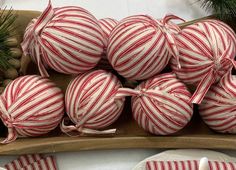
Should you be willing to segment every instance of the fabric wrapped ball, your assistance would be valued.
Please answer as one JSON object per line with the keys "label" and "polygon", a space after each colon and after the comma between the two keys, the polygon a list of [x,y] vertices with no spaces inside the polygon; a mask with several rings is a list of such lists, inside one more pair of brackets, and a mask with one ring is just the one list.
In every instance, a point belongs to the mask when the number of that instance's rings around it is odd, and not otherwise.
{"label": "fabric wrapped ball", "polygon": [[98,65],[98,67],[99,69],[110,70],[108,71],[113,70],[113,69],[108,60],[107,61],[106,49],[108,42],[108,41],[110,34],[114,28],[118,23],[118,21],[114,19],[110,18],[104,18],[99,20],[100,27],[101,27],[104,33],[105,41],[105,50],[101,60],[100,61]]}
{"label": "fabric wrapped ball", "polygon": [[68,132],[75,131],[86,134],[108,134],[115,133],[116,129],[103,130],[99,130],[110,125],[117,120],[121,113],[123,109],[124,105],[125,97],[119,95],[119,90],[122,89],[122,86],[118,79],[111,73],[103,70],[98,70],[87,73],[81,74],[71,81],[66,91],[65,99],[65,103],[66,111],[70,119],[75,125],[67,125],[64,120],[61,125],[61,129],[63,132],[68,134]]}
{"label": "fabric wrapped ball", "polygon": [[205,123],[212,129],[218,132],[225,133],[231,133],[236,134],[236,107],[235,109],[236,102],[235,104],[236,98],[236,76],[229,73],[227,73],[221,80],[219,83],[211,87],[204,99],[199,107],[199,112]]}
{"label": "fabric wrapped ball", "polygon": [[64,114],[64,103],[63,94],[61,90],[52,82],[48,79],[35,75],[26,76],[20,77],[16,79],[8,85],[3,93],[0,97],[0,117],[4,124],[8,129],[8,137],[1,143],[9,143],[15,140],[18,135],[23,136],[39,136],[47,133],[56,128],[60,122]]}
{"label": "fabric wrapped ball", "polygon": [[175,35],[181,30],[178,26],[170,22],[171,19],[181,19],[177,17],[172,15],[167,15],[163,20],[157,20],[149,16],[145,15],[135,15],[122,19],[118,24],[113,30],[110,35],[107,50],[107,56],[109,61],[113,67],[119,74],[128,79],[133,80],[141,80],[149,78],[161,72],[165,68],[168,63],[171,56],[178,57],[175,44]]}
{"label": "fabric wrapped ball", "polygon": [[118,21],[112,18],[105,18],[98,20],[100,26],[104,33],[105,43],[106,41],[106,47],[107,45],[110,34],[115,27],[118,23]]}
{"label": "fabric wrapped ball", "polygon": [[192,116],[193,112],[193,106],[187,101],[191,98],[191,93],[187,89],[185,85],[177,79],[175,74],[171,73],[166,73],[154,77],[144,82],[137,86],[135,90],[139,92],[138,96],[133,95],[132,100],[132,109],[133,117],[142,128],[149,132],[153,134],[160,135],[166,135],[174,133],[178,131],[184,127],[190,120]]}
{"label": "fabric wrapped ball", "polygon": [[171,61],[171,66],[174,71],[177,75],[179,79],[188,84],[192,84],[198,87],[191,98],[190,102],[199,104],[203,99],[205,95],[211,86],[213,84],[217,82],[228,72],[235,66],[234,58],[236,54],[236,37],[232,29],[230,29],[227,25],[220,21],[214,20],[205,20],[186,27],[180,32],[176,38],[177,47],[179,51],[179,58],[181,69],[177,67],[177,62],[173,57]]}
{"label": "fabric wrapped ball", "polygon": [[69,6],[58,8],[52,9],[50,2],[45,11],[36,19],[35,19],[27,26],[22,44],[22,48],[25,55],[29,54],[38,66],[41,76],[48,76],[46,69],[47,65],[48,66],[58,72],[66,74],[75,74],[82,73],[95,67],[101,58],[104,51],[105,40],[104,39],[104,33],[100,27],[98,22],[94,16],[86,10],[82,8],[73,6]]}

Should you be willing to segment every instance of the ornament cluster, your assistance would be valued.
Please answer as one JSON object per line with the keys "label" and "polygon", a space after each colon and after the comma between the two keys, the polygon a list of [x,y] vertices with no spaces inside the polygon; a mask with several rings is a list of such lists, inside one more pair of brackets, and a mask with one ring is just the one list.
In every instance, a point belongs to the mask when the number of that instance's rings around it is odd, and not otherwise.
{"label": "ornament cluster", "polygon": [[[49,132],[60,124],[60,128],[65,134],[72,135],[72,130],[78,134],[87,134],[94,135],[115,133],[117,129],[105,129],[116,121],[123,111],[126,97],[131,95],[131,104],[133,117],[140,127],[153,134],[160,135],[168,135],[179,131],[189,123],[193,114],[193,104],[199,104],[200,115],[209,127],[219,132],[236,133],[236,112],[235,108],[236,90],[236,79],[231,72],[236,66],[234,59],[236,52],[236,35],[226,24],[220,21],[211,19],[198,22],[180,29],[178,25],[174,24],[171,20],[183,20],[176,16],[170,14],[159,20],[147,15],[138,15],[130,16],[119,21],[109,18],[98,20],[88,11],[79,7],[63,7],[53,9],[51,3],[38,18],[32,20],[26,28],[22,48],[25,55],[30,55],[32,59],[38,66],[41,76],[31,75],[18,78],[8,85],[0,98],[0,116],[4,124],[8,129],[8,137],[1,143],[8,143],[14,141],[19,136],[38,136]],[[64,97],[60,89],[49,79],[48,68],[63,74],[77,75],[69,84]],[[124,87],[118,77],[122,77],[129,81],[135,81],[139,83],[135,88]],[[112,67],[114,70],[106,70],[96,69],[97,63],[110,64],[110,66],[103,65],[103,69]],[[186,85],[196,86],[196,90],[191,94]],[[162,72],[167,66],[173,70],[166,73]],[[63,118],[64,112],[68,115]]]}

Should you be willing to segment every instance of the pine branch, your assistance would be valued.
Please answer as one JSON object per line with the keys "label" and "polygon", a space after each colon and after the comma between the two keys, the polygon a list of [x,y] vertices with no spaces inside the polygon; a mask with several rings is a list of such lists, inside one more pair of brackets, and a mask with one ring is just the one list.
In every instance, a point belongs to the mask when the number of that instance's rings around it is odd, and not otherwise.
{"label": "pine branch", "polygon": [[226,20],[232,20],[235,16],[236,18],[236,0],[198,0],[203,3],[202,4],[201,6],[207,11],[212,11],[219,19]]}
{"label": "pine branch", "polygon": [[8,61],[11,57],[10,49],[6,44],[6,40],[10,37],[12,36],[12,32],[14,32],[15,28],[13,25],[17,17],[16,14],[14,14],[12,9],[9,10],[3,9],[0,14],[0,70],[4,71],[5,70],[12,66],[8,63]]}

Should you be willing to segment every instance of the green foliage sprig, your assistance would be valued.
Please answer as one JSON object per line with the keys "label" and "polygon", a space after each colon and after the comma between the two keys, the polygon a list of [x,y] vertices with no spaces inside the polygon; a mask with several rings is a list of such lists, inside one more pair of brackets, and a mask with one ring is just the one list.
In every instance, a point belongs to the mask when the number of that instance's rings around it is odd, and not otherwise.
{"label": "green foliage sprig", "polygon": [[15,28],[13,25],[17,17],[17,16],[13,11],[12,9],[8,10],[4,9],[0,12],[0,70],[2,70],[2,71],[7,69],[11,66],[10,65],[8,62],[8,61],[11,57],[10,49],[6,43],[7,39],[13,35],[12,33],[14,32]]}
{"label": "green foliage sprig", "polygon": [[207,11],[212,11],[219,19],[226,20],[232,20],[235,16],[236,18],[236,0],[198,0],[202,3],[202,7]]}

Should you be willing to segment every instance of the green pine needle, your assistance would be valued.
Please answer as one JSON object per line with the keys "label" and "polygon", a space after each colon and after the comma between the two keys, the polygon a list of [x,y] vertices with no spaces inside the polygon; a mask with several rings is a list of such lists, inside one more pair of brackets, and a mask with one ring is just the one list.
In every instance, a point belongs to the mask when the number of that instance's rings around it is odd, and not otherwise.
{"label": "green pine needle", "polygon": [[9,10],[3,9],[0,14],[0,70],[2,71],[7,69],[12,66],[8,63],[8,61],[11,57],[10,49],[5,43],[8,38],[12,36],[12,32],[14,32],[15,28],[13,25],[13,24],[15,21],[17,16],[14,13],[12,9]]}
{"label": "green pine needle", "polygon": [[212,11],[219,19],[228,20],[232,20],[235,16],[236,18],[236,0],[198,0],[202,2],[202,7],[208,11]]}

